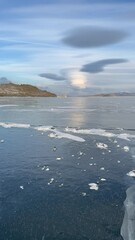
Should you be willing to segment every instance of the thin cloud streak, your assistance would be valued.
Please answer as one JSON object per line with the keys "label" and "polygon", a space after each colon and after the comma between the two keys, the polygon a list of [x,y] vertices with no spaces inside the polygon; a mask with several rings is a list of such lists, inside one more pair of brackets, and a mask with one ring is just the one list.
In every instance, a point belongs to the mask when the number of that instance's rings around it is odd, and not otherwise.
{"label": "thin cloud streak", "polygon": [[103,72],[105,67],[108,65],[116,64],[125,63],[128,61],[125,59],[104,59],[102,60],[101,60],[90,63],[83,65],[83,66],[80,71],[83,72],[92,73],[96,73]]}
{"label": "thin cloud streak", "polygon": [[42,73],[38,75],[41,76],[39,77],[45,78],[56,81],[61,81],[68,80],[63,76],[51,73]]}

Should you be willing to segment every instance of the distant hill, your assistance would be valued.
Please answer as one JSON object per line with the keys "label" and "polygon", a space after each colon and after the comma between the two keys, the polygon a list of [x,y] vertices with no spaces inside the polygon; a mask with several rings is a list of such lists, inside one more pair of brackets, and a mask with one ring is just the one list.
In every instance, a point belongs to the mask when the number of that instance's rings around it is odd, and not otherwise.
{"label": "distant hill", "polygon": [[8,84],[12,82],[10,81],[5,77],[1,77],[0,80],[0,84]]}
{"label": "distant hill", "polygon": [[125,92],[119,92],[117,93],[113,93],[99,94],[93,95],[91,96],[105,97],[112,97],[115,96],[113,97],[118,96],[135,96],[135,93]]}
{"label": "distant hill", "polygon": [[34,97],[55,97],[57,96],[53,93],[46,91],[41,90],[34,86],[26,84],[21,84],[21,85],[9,83],[3,84],[4,83],[0,84],[0,96],[10,96],[27,97],[29,96]]}

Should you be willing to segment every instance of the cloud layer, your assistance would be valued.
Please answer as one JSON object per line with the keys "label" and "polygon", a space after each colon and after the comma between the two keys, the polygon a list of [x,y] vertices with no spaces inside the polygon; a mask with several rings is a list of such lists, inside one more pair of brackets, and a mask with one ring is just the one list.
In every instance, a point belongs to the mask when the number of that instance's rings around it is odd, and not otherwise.
{"label": "cloud layer", "polygon": [[90,26],[85,26],[87,27],[83,27],[75,29],[68,33],[62,40],[63,43],[72,47],[79,48],[89,48],[106,46],[112,44],[118,43],[125,39],[128,35],[127,33],[121,30],[109,29],[100,27]]}
{"label": "cloud layer", "polygon": [[114,64],[118,64],[127,62],[127,60],[125,59],[105,59],[101,60],[90,63],[83,65],[82,69],[81,67],[81,72],[96,73],[102,72],[104,71],[104,67],[106,67],[108,65]]}
{"label": "cloud layer", "polygon": [[63,81],[67,79],[63,76],[51,73],[42,73],[40,74],[39,75],[39,76],[45,78],[57,81]]}

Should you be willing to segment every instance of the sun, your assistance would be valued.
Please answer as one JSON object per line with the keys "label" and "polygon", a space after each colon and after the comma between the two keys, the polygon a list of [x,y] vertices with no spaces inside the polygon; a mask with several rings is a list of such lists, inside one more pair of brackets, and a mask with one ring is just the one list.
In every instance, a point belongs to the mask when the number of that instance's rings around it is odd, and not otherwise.
{"label": "sun", "polygon": [[80,72],[75,71],[71,73],[71,82],[72,86],[73,86],[80,89],[85,89],[87,86],[87,80],[85,74]]}

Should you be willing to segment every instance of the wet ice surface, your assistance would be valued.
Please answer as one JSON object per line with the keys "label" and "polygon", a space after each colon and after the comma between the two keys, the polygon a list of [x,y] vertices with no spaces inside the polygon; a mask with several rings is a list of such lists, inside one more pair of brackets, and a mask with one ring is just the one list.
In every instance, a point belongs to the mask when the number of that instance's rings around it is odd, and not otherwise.
{"label": "wet ice surface", "polygon": [[[78,240],[88,239],[95,240],[121,240],[120,231],[124,216],[124,212],[123,203],[126,197],[126,189],[134,184],[135,155],[134,122],[135,116],[132,108],[130,113],[131,100],[129,98],[129,105],[124,111],[123,104],[123,99],[121,104],[119,99],[100,99],[100,101],[87,99],[67,99],[63,100],[39,99],[32,98],[24,99],[2,99],[2,105],[10,103],[15,106],[1,107],[0,116],[0,160],[1,164],[0,173],[0,235],[2,240],[23,240],[44,239],[51,240],[55,239]],[[36,109],[47,109],[49,111],[36,111]],[[50,110],[49,109],[60,109],[60,111]],[[126,117],[128,110],[128,122]],[[115,118],[112,117],[115,111]]]}

